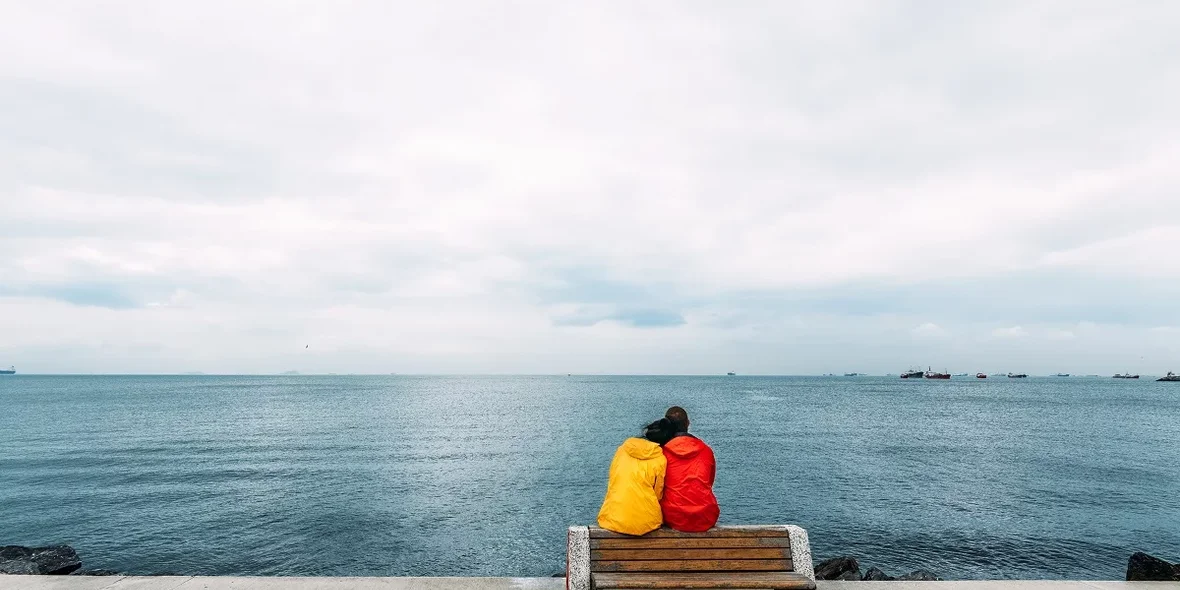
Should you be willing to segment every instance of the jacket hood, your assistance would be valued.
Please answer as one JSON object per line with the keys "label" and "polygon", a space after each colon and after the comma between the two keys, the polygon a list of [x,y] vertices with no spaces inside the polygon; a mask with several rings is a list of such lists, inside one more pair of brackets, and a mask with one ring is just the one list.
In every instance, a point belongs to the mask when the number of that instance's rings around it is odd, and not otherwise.
{"label": "jacket hood", "polygon": [[706,444],[695,437],[685,434],[679,434],[663,446],[663,450],[667,453],[683,459],[690,459],[700,452]]}
{"label": "jacket hood", "polygon": [[623,449],[632,457],[638,460],[648,460],[663,456],[661,446],[645,439],[637,438],[628,438],[623,445]]}

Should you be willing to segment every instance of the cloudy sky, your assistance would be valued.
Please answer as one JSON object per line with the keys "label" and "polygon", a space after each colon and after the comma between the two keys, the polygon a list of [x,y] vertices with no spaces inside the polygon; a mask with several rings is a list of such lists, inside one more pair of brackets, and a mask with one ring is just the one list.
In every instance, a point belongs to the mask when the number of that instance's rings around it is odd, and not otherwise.
{"label": "cloudy sky", "polygon": [[966,371],[1095,372],[1180,370],[1180,4],[1170,2],[448,2],[322,1],[80,2],[0,0],[0,364],[28,372],[131,372],[720,373],[896,372],[914,364]]}

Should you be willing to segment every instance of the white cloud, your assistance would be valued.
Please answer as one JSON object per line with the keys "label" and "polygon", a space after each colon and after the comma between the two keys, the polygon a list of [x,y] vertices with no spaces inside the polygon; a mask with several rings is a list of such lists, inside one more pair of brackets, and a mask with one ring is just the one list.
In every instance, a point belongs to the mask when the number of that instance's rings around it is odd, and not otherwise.
{"label": "white cloud", "polygon": [[927,322],[915,327],[911,330],[911,334],[919,338],[930,339],[937,339],[946,338],[948,335],[947,331],[935,323]]}
{"label": "white cloud", "polygon": [[1053,329],[1046,332],[1046,337],[1051,340],[1072,340],[1078,337],[1072,330],[1058,329]]}
{"label": "white cloud", "polygon": [[1021,326],[1014,326],[1006,328],[999,328],[992,330],[991,334],[997,338],[1010,338],[1012,339],[1025,337],[1029,333]]}

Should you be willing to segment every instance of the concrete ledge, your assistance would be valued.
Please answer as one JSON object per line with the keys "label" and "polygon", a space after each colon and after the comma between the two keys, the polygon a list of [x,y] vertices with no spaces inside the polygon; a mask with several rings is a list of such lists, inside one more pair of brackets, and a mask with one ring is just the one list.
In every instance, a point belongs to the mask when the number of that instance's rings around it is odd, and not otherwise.
{"label": "concrete ledge", "polygon": [[884,581],[864,582],[842,581],[817,581],[817,590],[871,590],[879,588],[881,590],[1180,590],[1180,582],[1152,582],[1045,580],[974,580],[970,581],[939,581],[935,582],[915,581]]}
{"label": "concrete ledge", "polygon": [[564,590],[565,579],[561,578],[489,578],[467,577],[283,577],[175,576],[14,576],[0,575],[0,590],[221,590],[225,589],[246,590],[276,590],[283,589],[304,590],[321,589],[342,590],[346,589],[401,590]]}
{"label": "concrete ledge", "polygon": [[[240,590],[317,589],[340,590],[348,589],[375,590],[565,590],[564,578],[487,578],[465,577],[324,577],[120,576],[95,577],[85,576],[0,576],[0,590],[214,590],[233,589]],[[1064,581],[1010,581],[1006,580],[917,582],[902,581],[888,582],[851,582],[817,581],[818,590],[1180,590],[1180,582]]]}

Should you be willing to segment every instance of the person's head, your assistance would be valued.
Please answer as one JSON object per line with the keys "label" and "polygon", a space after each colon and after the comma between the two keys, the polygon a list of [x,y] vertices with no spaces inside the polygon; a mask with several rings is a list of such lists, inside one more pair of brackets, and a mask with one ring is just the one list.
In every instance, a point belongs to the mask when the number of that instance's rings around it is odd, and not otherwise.
{"label": "person's head", "polygon": [[676,427],[675,423],[667,418],[662,418],[659,420],[651,423],[644,427],[643,438],[651,442],[657,443],[661,446],[671,440],[676,435]]}
{"label": "person's head", "polygon": [[673,406],[666,411],[665,418],[671,421],[675,426],[677,432],[688,432],[690,421],[686,410],[678,406]]}

